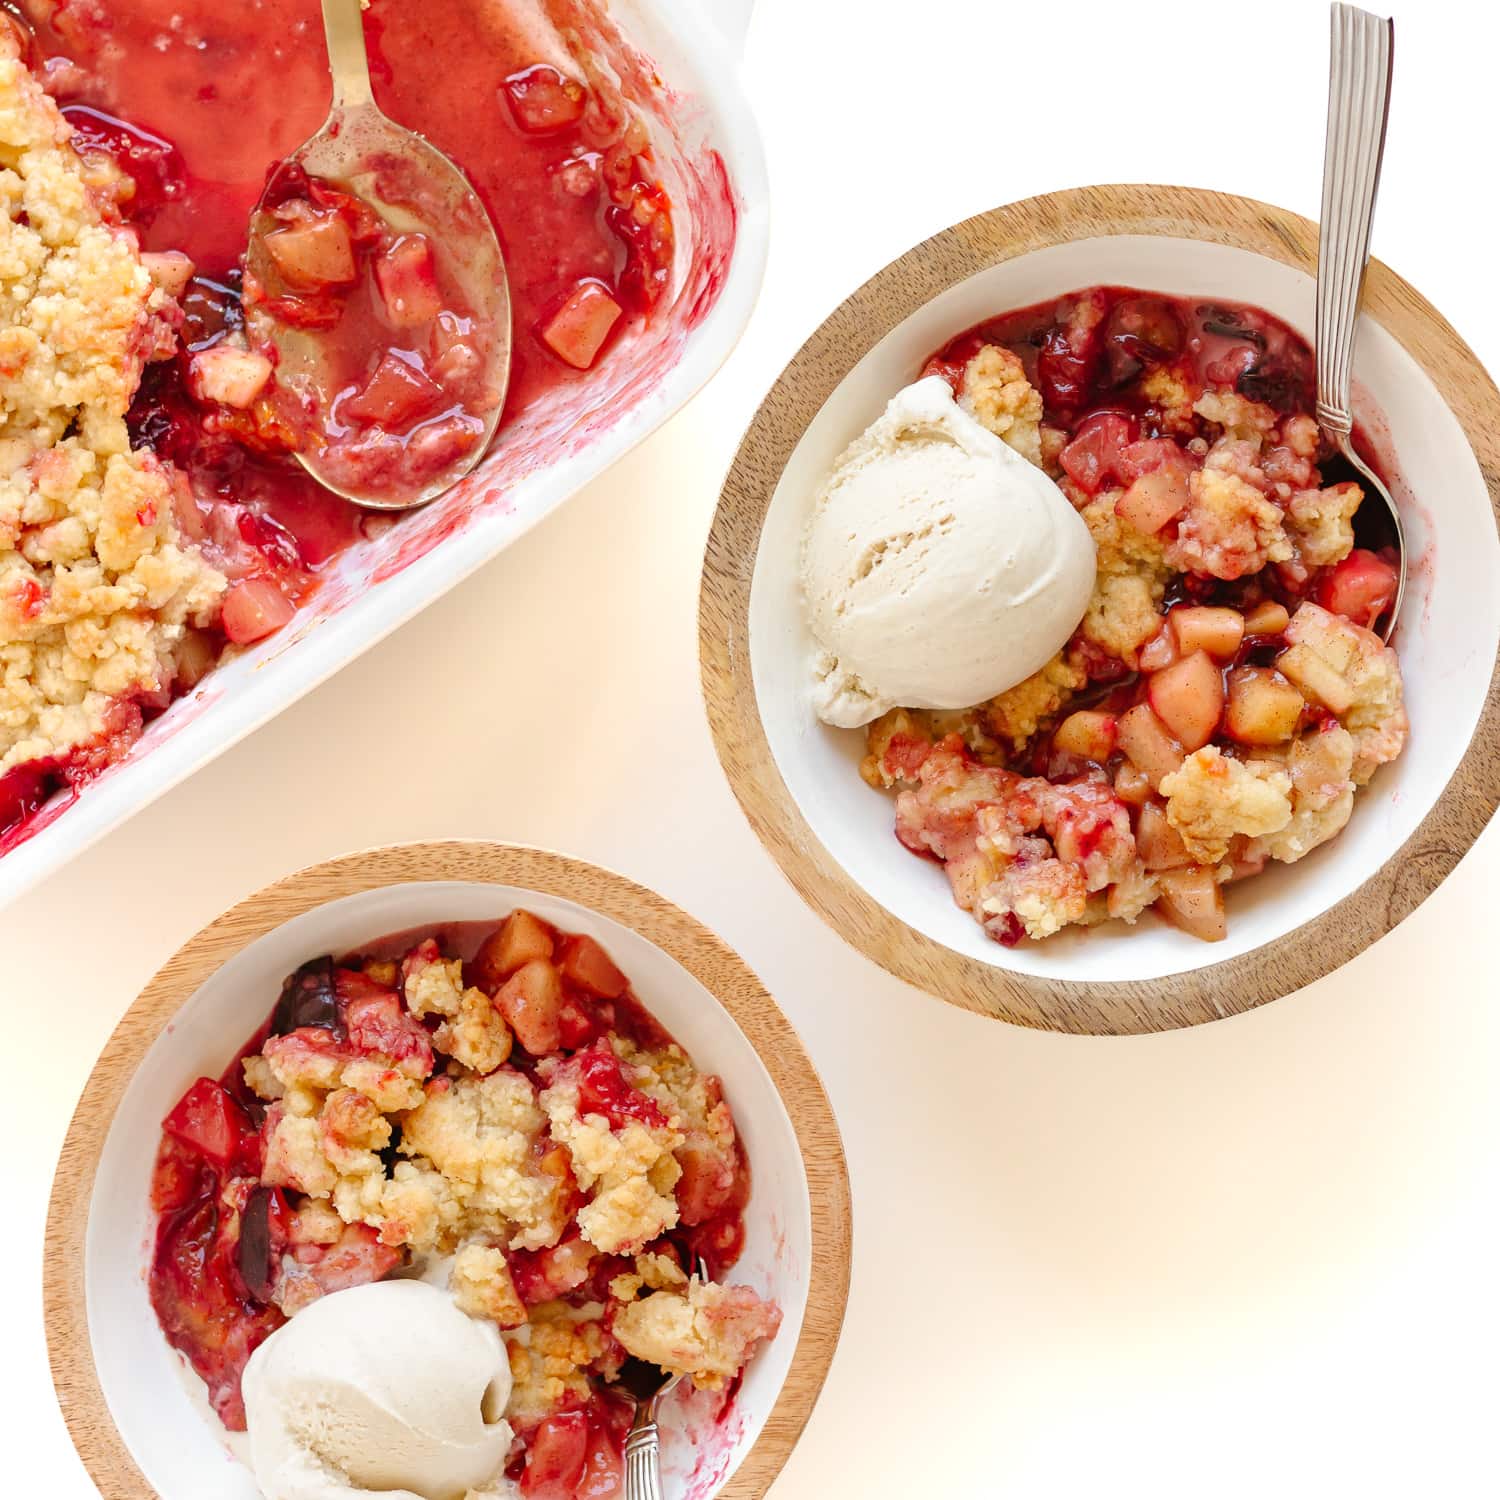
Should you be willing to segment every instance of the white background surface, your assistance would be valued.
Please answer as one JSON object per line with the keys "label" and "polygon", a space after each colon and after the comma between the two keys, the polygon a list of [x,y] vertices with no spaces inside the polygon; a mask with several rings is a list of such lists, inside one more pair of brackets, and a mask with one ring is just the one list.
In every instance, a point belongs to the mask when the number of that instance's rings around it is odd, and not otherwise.
{"label": "white background surface", "polygon": [[[822,1400],[772,1500],[872,1497],[1461,1497],[1493,1495],[1500,1040],[1490,892],[1500,883],[1500,838],[1493,826],[1450,881],[1398,931],[1334,977],[1255,1013],[1188,1033],[1121,1041],[1028,1034],[942,1006],[890,979],[831,936],[785,884],[742,820],[714,760],[696,683],[698,565],[719,479],[754,403],[805,336],[847,291],[915,240],[993,203],[1090,181],[1173,181],[1246,193],[1316,214],[1327,28],[1321,0],[1154,4],[761,0],[748,42],[748,82],[766,132],[776,201],[770,278],[751,332],[718,382],[629,460],[421,618],[0,917],[8,1069],[0,1422],[9,1494],[76,1500],[94,1493],[72,1452],[48,1382],[39,1305],[43,1223],[52,1164],[93,1057],[141,984],[178,943],[242,895],[299,865],[364,844],[452,835],[535,841],[615,866],[689,907],[747,956],[803,1032],[843,1125],[856,1202],[856,1256],[845,1335]],[[1426,0],[1399,17],[1395,107],[1375,249],[1446,312],[1492,369],[1500,369],[1491,170],[1500,16],[1450,0]]]}

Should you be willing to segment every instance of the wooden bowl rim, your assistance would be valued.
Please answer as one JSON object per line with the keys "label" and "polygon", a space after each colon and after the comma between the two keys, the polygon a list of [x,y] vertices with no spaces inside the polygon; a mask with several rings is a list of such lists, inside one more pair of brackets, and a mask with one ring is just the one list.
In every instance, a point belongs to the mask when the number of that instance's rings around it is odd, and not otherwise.
{"label": "wooden bowl rim", "polygon": [[[797,891],[847,943],[898,977],[953,1005],[1020,1025],[1088,1034],[1135,1034],[1203,1023],[1244,1011],[1298,989],[1336,969],[1398,924],[1435,889],[1468,850],[1500,803],[1500,665],[1492,675],[1485,703],[1463,761],[1418,828],[1358,889],[1321,915],[1266,945],[1197,970],[1142,981],[1086,982],[1021,974],[956,952],[884,909],[827,851],[801,813],[775,763],[759,714],[750,670],[749,603],[763,522],[785,466],[806,428],[847,373],[890,330],[950,287],[994,265],[1028,253],[1086,238],[1140,235],[1196,240],[1245,249],[1313,274],[1316,264],[1317,226],[1298,214],[1244,197],[1176,186],[1106,185],[1057,192],[993,209],[934,235],[882,269],[837,307],[785,367],[750,422],[723,485],[707,544],[699,611],[700,671],[710,725],[721,764],[750,824]],[[1431,378],[1471,443],[1500,526],[1500,393],[1475,355],[1431,303],[1383,263],[1371,260],[1363,305]]]}
{"label": "wooden bowl rim", "polygon": [[787,1376],[759,1435],[719,1494],[726,1500],[761,1500],[790,1454],[816,1404],[839,1338],[848,1293],[852,1250],[850,1186],[841,1139],[826,1092],[798,1034],[754,973],[726,943],[673,902],[613,871],[561,854],[528,846],[471,841],[442,841],[388,846],[344,855],[301,869],[244,899],[189,939],[156,973],[121,1019],[90,1074],[62,1147],[49,1205],[44,1276],[44,1316],[53,1383],[73,1443],[104,1500],[149,1500],[157,1495],[136,1464],[110,1414],[92,1356],[84,1281],[85,1243],[94,1179],[118,1104],[149,1047],[208,977],[249,944],[304,912],[377,887],[432,881],[466,881],[512,886],[574,901],[632,928],[690,972],[728,1010],[769,1073],[794,1127],[806,1171],[812,1218],[812,1261],[803,1323]]}

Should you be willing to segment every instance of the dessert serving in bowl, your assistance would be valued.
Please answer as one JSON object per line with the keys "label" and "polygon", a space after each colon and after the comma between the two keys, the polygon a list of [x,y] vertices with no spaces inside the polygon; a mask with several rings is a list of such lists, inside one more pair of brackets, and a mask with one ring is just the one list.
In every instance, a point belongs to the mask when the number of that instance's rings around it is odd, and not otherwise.
{"label": "dessert serving in bowl", "polygon": [[[504,247],[512,317],[508,391],[494,356],[505,330],[480,327],[459,266],[408,221],[376,217],[335,183],[279,178],[268,272],[242,265],[250,219],[270,169],[324,119],[330,92],[317,0],[281,0],[251,8],[28,0],[0,11],[0,141],[7,188],[0,531],[0,901],[11,896],[344,663],[499,550],[660,423],[714,371],[747,320],[763,269],[765,196],[760,151],[722,39],[699,13],[672,0],[442,0],[416,8],[375,0],[364,13],[376,101],[403,124],[425,133],[467,173]],[[431,506],[400,518],[366,512],[319,486],[294,461],[307,393],[284,384],[256,320],[348,333],[352,351],[325,397],[323,465],[369,494],[471,457],[506,389],[497,435],[481,464]],[[388,177],[380,189],[420,210],[422,186]]]}
{"label": "dessert serving in bowl", "polygon": [[1326,972],[1399,920],[1445,875],[1495,806],[1499,776],[1487,749],[1500,618],[1493,585],[1500,549],[1485,473],[1498,404],[1493,384],[1441,318],[1382,266],[1371,265],[1356,371],[1356,445],[1400,500],[1411,575],[1398,629],[1384,644],[1400,554],[1377,497],[1336,463],[1315,421],[1310,347],[1316,228],[1271,207],[1189,190],[1116,188],[1061,194],[995,211],[920,246],[858,291],[805,347],[762,406],[730,474],[710,543],[702,606],[703,677],[721,757],[750,818],[796,884],[852,942],[894,971],[956,1003],[1030,1024],[1112,1032],[1186,1024],[1255,1005]]}
{"label": "dessert serving in bowl", "polygon": [[50,1233],[61,1247],[47,1282],[49,1338],[59,1396],[79,1450],[105,1495],[331,1495],[381,1490],[428,1495],[602,1497],[619,1493],[633,1413],[631,1365],[682,1380],[662,1406],[663,1470],[674,1494],[762,1494],[810,1413],[837,1338],[848,1276],[848,1199],[840,1147],[822,1090],[791,1029],[744,965],[690,918],[620,877],[544,852],[472,843],[373,850],[304,871],[244,902],[189,942],[131,1007],[87,1087],[60,1163]]}

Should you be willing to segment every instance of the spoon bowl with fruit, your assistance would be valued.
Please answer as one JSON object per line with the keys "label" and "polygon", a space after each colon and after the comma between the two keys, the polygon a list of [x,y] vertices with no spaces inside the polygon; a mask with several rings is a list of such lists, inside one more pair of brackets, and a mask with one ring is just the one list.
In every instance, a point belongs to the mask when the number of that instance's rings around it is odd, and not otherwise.
{"label": "spoon bowl with fruit", "polygon": [[425,504],[446,491],[478,463],[492,439],[504,404],[511,356],[511,308],[504,259],[494,225],[464,173],[422,136],[390,120],[373,101],[359,0],[322,0],[333,91],[333,106],[322,128],[274,169],[250,223],[244,299],[251,350],[223,352],[246,363],[245,379],[265,380],[270,365],[269,399],[300,463],[323,485],[359,505],[397,511]]}

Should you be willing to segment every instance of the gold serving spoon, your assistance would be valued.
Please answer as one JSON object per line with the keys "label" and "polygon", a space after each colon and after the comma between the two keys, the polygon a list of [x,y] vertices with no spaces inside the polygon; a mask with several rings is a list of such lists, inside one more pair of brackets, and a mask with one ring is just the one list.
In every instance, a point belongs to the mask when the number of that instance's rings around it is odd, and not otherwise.
{"label": "gold serving spoon", "polygon": [[[413,487],[367,487],[330,472],[324,460],[329,412],[319,407],[324,426],[296,451],[297,460],[321,484],[361,506],[395,511],[425,504],[450,488],[480,461],[498,425],[509,376],[512,343],[510,295],[503,256],[495,228],[477,194],[459,167],[422,136],[392,121],[374,104],[360,0],[321,0],[333,92],[332,108],[320,130],[295,150],[273,172],[251,219],[245,283],[265,286],[274,273],[266,237],[279,227],[271,211],[285,189],[287,172],[299,169],[370,206],[396,234],[424,234],[481,333],[474,350],[484,366],[475,385],[485,392],[485,410],[469,412],[484,423],[482,433],[452,462]],[[299,327],[261,310],[247,297],[247,318],[256,337],[274,346],[278,386],[294,394],[330,390],[335,383],[329,341],[318,328]],[[396,203],[382,199],[379,190],[392,182],[418,186]]]}

